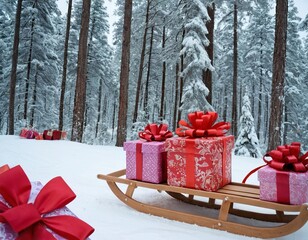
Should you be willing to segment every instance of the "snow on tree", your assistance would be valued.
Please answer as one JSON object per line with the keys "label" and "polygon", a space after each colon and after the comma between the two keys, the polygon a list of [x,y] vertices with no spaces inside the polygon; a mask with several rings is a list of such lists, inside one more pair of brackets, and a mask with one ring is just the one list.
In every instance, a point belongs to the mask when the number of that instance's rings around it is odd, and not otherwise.
{"label": "snow on tree", "polygon": [[243,98],[242,114],[240,118],[239,130],[239,134],[236,141],[235,146],[235,155],[258,158],[262,156],[259,145],[259,141],[256,134],[254,123],[254,119],[251,113],[251,105],[249,97],[247,93],[247,91]]}
{"label": "snow on tree", "polygon": [[294,141],[302,141],[303,137],[303,133],[307,128],[307,124],[305,124],[305,119],[307,119],[307,114],[303,111],[304,107],[307,102],[305,87],[307,80],[305,73],[306,63],[303,53],[304,51],[301,38],[298,31],[300,20],[298,16],[298,11],[294,4],[293,0],[288,3],[288,18],[286,54],[286,69],[285,80],[284,95],[283,130],[283,143],[288,143]]}
{"label": "snow on tree", "polygon": [[209,45],[209,42],[206,36],[208,32],[206,27],[205,22],[210,20],[206,7],[200,0],[186,0],[181,3],[182,10],[181,8],[182,13],[186,19],[184,27],[185,29],[185,36],[182,43],[182,49],[180,54],[184,56],[185,66],[184,70],[182,72],[184,79],[184,84],[181,108],[182,112],[182,116],[186,116],[190,112],[198,110],[213,110],[213,107],[208,102],[206,98],[208,96],[209,92],[208,88],[204,85],[202,78],[202,71],[208,69],[212,71],[214,70],[209,57],[206,51],[205,47]]}
{"label": "snow on tree", "polygon": [[308,13],[305,17],[305,19],[303,19],[299,26],[299,30],[304,31],[304,30],[308,30]]}

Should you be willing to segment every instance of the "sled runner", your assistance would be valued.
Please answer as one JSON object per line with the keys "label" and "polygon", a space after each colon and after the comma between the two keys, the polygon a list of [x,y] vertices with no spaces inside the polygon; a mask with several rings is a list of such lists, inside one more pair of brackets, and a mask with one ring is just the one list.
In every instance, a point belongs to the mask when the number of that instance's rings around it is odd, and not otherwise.
{"label": "sled runner", "polygon": [[[236,183],[231,183],[220,189],[216,192],[211,192],[180,187],[170,186],[166,184],[156,184],[132,180],[124,178],[126,170],[124,169],[107,175],[97,174],[98,178],[106,181],[114,194],[123,202],[129,206],[141,212],[163,217],[170,219],[188,223],[226,231],[237,234],[262,238],[273,238],[286,235],[296,231],[306,224],[308,218],[308,204],[298,205],[288,205],[272,202],[263,201],[259,199],[259,187],[255,185]],[[181,201],[206,208],[219,210],[219,214],[216,218],[168,209],[139,202],[132,197],[137,187],[141,187],[160,191],[164,191],[172,197]],[[233,221],[231,215],[239,216],[247,219],[254,219],[262,221],[263,227],[243,224]],[[244,205],[248,206],[259,207],[256,212],[239,208]],[[124,193],[118,186],[117,183],[126,184],[127,188]],[[260,212],[260,208],[273,210],[272,214]]]}

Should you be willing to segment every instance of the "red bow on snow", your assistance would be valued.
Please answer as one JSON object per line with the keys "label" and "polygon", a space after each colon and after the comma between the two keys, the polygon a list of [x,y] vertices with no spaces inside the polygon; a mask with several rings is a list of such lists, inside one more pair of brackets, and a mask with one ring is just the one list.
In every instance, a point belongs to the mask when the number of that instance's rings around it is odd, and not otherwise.
{"label": "red bow on snow", "polygon": [[31,240],[35,239],[46,240],[54,240],[55,238],[45,227],[47,227],[59,235],[67,239],[77,240],[86,239],[94,230],[91,226],[76,217],[64,215],[60,216],[46,217],[43,215],[63,207],[72,201],[76,196],[74,193],[61,177],[54,178],[45,185],[41,190],[33,203],[28,203],[31,189],[31,184],[28,178],[20,166],[17,166],[0,174],[0,193],[6,201],[11,207],[9,207],[0,201],[0,222],[9,224],[14,231],[19,234],[16,240]]}
{"label": "red bow on snow", "polygon": [[231,126],[230,123],[226,122],[219,122],[215,124],[214,124],[218,118],[218,114],[215,112],[207,112],[205,113],[201,111],[197,111],[199,112],[189,113],[188,115],[188,119],[190,123],[190,124],[185,121],[186,120],[181,120],[179,121],[179,125],[183,127],[181,127],[176,129],[176,134],[181,137],[183,137],[187,136],[195,138],[202,137],[213,137],[222,136],[229,130]]}
{"label": "red bow on snow", "polygon": [[148,124],[143,132],[139,132],[139,137],[148,141],[163,141],[167,139],[165,138],[169,138],[173,136],[172,132],[168,130],[168,125],[166,124],[160,124],[159,126],[156,124]]}
{"label": "red bow on snow", "polygon": [[276,150],[273,150],[266,154],[263,158],[264,161],[271,167],[278,170],[291,170],[297,172],[306,172],[308,169],[308,152],[300,157],[300,143],[298,142],[294,142],[289,145],[278,146]]}

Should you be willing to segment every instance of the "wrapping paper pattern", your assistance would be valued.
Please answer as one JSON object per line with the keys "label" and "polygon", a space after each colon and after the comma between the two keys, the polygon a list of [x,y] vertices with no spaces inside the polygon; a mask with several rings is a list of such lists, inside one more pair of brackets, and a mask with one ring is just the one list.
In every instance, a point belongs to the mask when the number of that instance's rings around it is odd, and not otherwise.
{"label": "wrapping paper pattern", "polygon": [[[277,188],[281,188],[285,189],[284,184],[280,182],[276,183],[276,175],[278,171],[268,166],[261,168],[258,172],[258,178],[260,182],[260,199],[273,202],[279,202],[277,195]],[[299,172],[288,172],[289,176],[290,201],[290,204],[295,205],[300,205],[304,203],[308,202],[308,172],[303,173]]]}
{"label": "wrapping paper pattern", "polygon": [[[0,239],[7,240],[15,240],[18,234],[14,232],[8,224],[4,223],[0,223]],[[29,203],[33,203],[37,195],[42,188],[43,186],[40,182],[36,181],[37,182],[31,182],[31,191],[29,199]],[[45,215],[46,216],[47,216],[68,215],[77,217],[66,207],[62,207],[64,208],[58,209]],[[66,239],[53,232],[47,228],[47,230],[51,232],[54,237],[58,240],[64,240]],[[8,206],[6,202],[3,198],[1,194],[0,195],[0,202],[4,203]],[[86,239],[90,240],[90,238]]]}
{"label": "wrapping paper pattern", "polygon": [[165,142],[147,142],[139,140],[134,141],[129,141],[124,143],[124,149],[126,152],[126,175],[127,179],[137,179],[136,152],[136,144],[142,144],[142,179],[138,179],[146,182],[159,183],[166,181],[166,161]]}
{"label": "wrapping paper pattern", "polygon": [[[234,136],[222,136],[224,137],[200,138],[193,139],[185,138],[171,138],[166,140],[166,148],[168,152],[167,159],[167,180],[168,184],[173,186],[188,187],[210,191],[217,191],[218,189],[231,182],[231,157],[234,144]],[[193,168],[192,176],[187,176],[187,169],[189,166]],[[194,178],[194,185],[189,187],[188,178]],[[192,162],[188,159],[193,159],[193,162]]]}

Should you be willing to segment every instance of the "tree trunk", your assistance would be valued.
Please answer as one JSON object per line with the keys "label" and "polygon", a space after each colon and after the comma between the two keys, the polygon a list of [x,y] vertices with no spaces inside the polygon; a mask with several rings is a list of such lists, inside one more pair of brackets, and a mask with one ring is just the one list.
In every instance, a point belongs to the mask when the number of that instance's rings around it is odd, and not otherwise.
{"label": "tree trunk", "polygon": [[132,0],[125,0],[125,5],[124,20],[122,40],[122,54],[121,61],[120,84],[119,108],[118,118],[117,137],[116,146],[123,146],[124,141],[126,140],[127,122],[127,116],[128,94],[128,90],[130,62],[130,51],[131,31],[132,9]]}
{"label": "tree trunk", "polygon": [[177,127],[177,116],[179,104],[178,103],[179,87],[179,83],[180,79],[179,74],[180,74],[179,69],[179,64],[177,61],[176,66],[175,89],[174,93],[175,91],[174,105],[173,122],[173,131],[175,131]]}
{"label": "tree trunk", "polygon": [[237,0],[234,0],[234,27],[233,31],[234,35],[233,45],[234,45],[233,65],[233,88],[232,107],[232,132],[234,136],[237,136],[237,111],[238,113],[237,104],[237,89],[238,71],[237,67],[238,63],[238,45],[237,41],[238,41],[237,33],[238,19],[237,21],[238,9]]}
{"label": "tree trunk", "polygon": [[[162,77],[161,94],[160,112],[160,115],[161,119],[164,119],[164,108],[165,94],[165,90],[166,72],[166,62],[164,58],[163,62],[162,71]],[[166,29],[164,25],[163,28],[162,45],[162,50],[164,53],[166,38]]]}
{"label": "tree trunk", "polygon": [[34,125],[34,117],[36,105],[37,95],[37,87],[38,71],[38,66],[36,66],[35,81],[34,83],[33,98],[32,104],[31,111],[30,126],[33,127]]}
{"label": "tree trunk", "polygon": [[283,120],[285,124],[283,126],[283,130],[282,134],[283,140],[281,144],[285,144],[287,141],[287,134],[289,131],[289,125],[288,120],[289,122],[288,115],[288,109],[287,104],[284,104],[283,118],[284,118]]}
{"label": "tree trunk", "polygon": [[[208,32],[207,37],[209,41],[209,45],[207,48],[207,52],[211,61],[212,65],[214,65],[214,33],[215,7],[215,3],[210,4],[212,5],[207,6],[208,13],[211,20],[206,22],[206,27],[208,30]],[[206,87],[208,88],[209,92],[208,97],[207,95],[207,100],[212,106],[212,72],[208,69],[205,71],[203,71],[203,81]]]}
{"label": "tree trunk", "polygon": [[[31,68],[32,55],[33,47],[33,40],[34,32],[35,20],[34,16],[32,17],[31,30],[30,47],[29,52],[27,66],[26,84],[25,89],[24,107],[24,119],[26,123],[27,121],[28,103],[29,89],[30,80]],[[32,8],[36,7],[37,2],[36,0]]]}
{"label": "tree trunk", "polygon": [[17,72],[18,54],[19,39],[20,25],[21,16],[22,4],[22,0],[18,0],[18,2],[16,12],[15,22],[14,39],[13,47],[12,64],[11,72],[10,85],[10,90],[9,111],[9,132],[7,132],[11,135],[14,135],[14,115],[15,105],[16,85]]}
{"label": "tree trunk", "polygon": [[[87,68],[86,81],[86,85],[88,86],[90,84],[90,80],[88,77],[88,67],[89,67],[91,62],[90,58],[90,54],[92,51],[91,46],[92,48],[93,39],[93,35],[95,26],[96,18],[93,17],[91,20],[92,20],[92,26],[90,31],[87,32],[90,33],[88,40],[87,57],[86,55],[87,63]],[[91,105],[90,100],[91,102],[91,98],[87,98],[87,96],[92,96],[92,89],[87,87],[86,88],[89,92],[86,91],[85,104],[85,110],[84,119],[85,117],[84,124],[84,129],[86,129],[89,121],[90,123],[90,118],[93,117],[91,114],[87,114],[92,111],[90,111]]]}
{"label": "tree trunk", "polygon": [[[182,103],[183,88],[184,84],[184,79],[183,77],[179,77],[179,105],[180,107]],[[183,72],[184,68],[184,55],[182,54],[180,58],[180,62],[181,66],[180,69],[181,73]],[[179,122],[181,118],[181,110],[179,106],[178,113],[178,115],[177,118]],[[185,36],[185,29],[183,29],[182,36],[182,43]]]}
{"label": "tree trunk", "polygon": [[[184,79],[183,77],[179,77],[179,101],[180,107],[182,102],[183,89],[184,83]],[[185,56],[181,55],[181,72],[183,72],[184,68],[184,57]],[[178,114],[177,118],[179,122],[181,118],[181,111],[179,107],[178,112]]]}
{"label": "tree trunk", "polygon": [[149,83],[150,79],[151,65],[152,52],[153,44],[154,30],[154,26],[152,26],[151,29],[150,43],[149,50],[148,66],[147,73],[145,88],[144,99],[144,105],[145,117],[148,121],[149,117],[148,101],[149,89]]}
{"label": "tree trunk", "polygon": [[142,49],[140,59],[139,70],[137,83],[136,90],[135,105],[133,119],[133,123],[137,121],[138,115],[139,100],[140,96],[141,87],[141,83],[143,72],[144,63],[145,53],[147,38],[147,32],[148,28],[149,16],[150,1],[148,0],[147,1],[147,7],[146,12],[145,27],[143,36]]}
{"label": "tree trunk", "polygon": [[227,121],[227,117],[228,103],[228,96],[226,84],[224,84],[223,89],[223,112],[222,117],[224,121]]}
{"label": "tree trunk", "polygon": [[103,80],[101,77],[99,85],[98,101],[97,117],[96,129],[95,133],[95,137],[99,136],[98,135],[99,121],[100,123],[101,117],[101,110],[102,94],[102,90]]}
{"label": "tree trunk", "polygon": [[268,150],[272,150],[281,145],[282,127],[282,119],[284,95],[285,66],[286,60],[286,49],[287,27],[288,1],[289,0],[276,0],[276,15],[275,38],[274,48],[273,67],[272,87],[271,96],[271,109],[269,125],[269,139]]}
{"label": "tree trunk", "polygon": [[112,121],[112,134],[111,141],[113,141],[114,133],[115,124],[116,118],[116,110],[117,106],[116,108],[117,104],[115,102],[113,105]]}
{"label": "tree trunk", "polygon": [[68,51],[69,36],[70,30],[71,20],[72,4],[72,0],[69,0],[68,5],[67,22],[66,27],[66,31],[64,49],[63,68],[62,78],[61,91],[60,99],[59,114],[59,125],[58,127],[61,132],[63,129],[63,118],[64,104],[64,100],[66,88],[67,71]]}
{"label": "tree trunk", "polygon": [[72,131],[72,135],[71,140],[74,141],[82,142],[83,130],[84,125],[85,105],[86,99],[86,95],[87,63],[87,50],[88,46],[87,45],[89,25],[91,0],[83,0],[83,9],[82,14],[81,27],[79,39],[78,61],[77,72],[77,76],[75,93],[74,104],[73,116]]}

